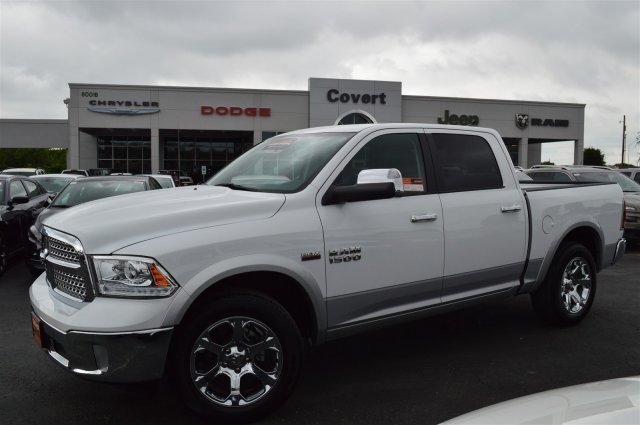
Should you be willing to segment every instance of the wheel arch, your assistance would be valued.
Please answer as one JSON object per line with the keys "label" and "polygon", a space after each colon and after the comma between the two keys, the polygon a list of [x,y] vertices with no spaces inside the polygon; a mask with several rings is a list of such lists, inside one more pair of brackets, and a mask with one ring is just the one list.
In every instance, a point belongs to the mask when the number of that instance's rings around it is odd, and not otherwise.
{"label": "wheel arch", "polygon": [[312,296],[297,279],[281,271],[263,270],[241,272],[224,277],[210,285],[193,299],[188,306],[180,319],[180,323],[186,323],[209,302],[226,295],[247,292],[264,295],[273,299],[283,306],[291,315],[298,327],[303,338],[315,342],[323,338],[324,330],[321,325],[322,321],[321,312],[312,300]]}
{"label": "wheel arch", "polygon": [[599,228],[591,222],[587,223],[579,223],[570,228],[559,238],[551,245],[538,274],[538,277],[534,284],[528,284],[521,293],[531,293],[538,289],[546,278],[549,272],[553,260],[560,252],[561,247],[567,243],[574,242],[582,244],[592,255],[596,264],[596,272],[600,271],[602,267],[603,245],[603,236]]}

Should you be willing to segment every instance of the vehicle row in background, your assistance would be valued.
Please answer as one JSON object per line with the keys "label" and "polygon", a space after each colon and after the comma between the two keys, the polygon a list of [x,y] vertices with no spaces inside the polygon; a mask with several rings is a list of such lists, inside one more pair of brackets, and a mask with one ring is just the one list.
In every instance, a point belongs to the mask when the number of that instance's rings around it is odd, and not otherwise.
{"label": "vehicle row in background", "polygon": [[574,166],[537,166],[524,172],[537,182],[546,183],[564,183],[581,182],[604,183],[617,183],[621,188],[624,194],[625,206],[625,237],[629,244],[640,243],[640,183],[631,179],[629,175],[640,181],[640,168],[619,170],[606,167]]}

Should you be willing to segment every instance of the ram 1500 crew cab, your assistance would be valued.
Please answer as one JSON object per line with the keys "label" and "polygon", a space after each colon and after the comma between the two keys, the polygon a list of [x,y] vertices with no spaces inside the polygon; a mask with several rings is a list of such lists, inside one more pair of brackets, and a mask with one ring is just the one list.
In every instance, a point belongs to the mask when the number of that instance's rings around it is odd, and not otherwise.
{"label": "ram 1500 crew cab", "polygon": [[521,188],[501,137],[491,129],[419,124],[375,124],[306,129],[281,135],[257,145],[202,185],[121,196],[80,205],[46,220],[42,229],[46,271],[30,287],[34,335],[48,356],[73,373],[96,380],[122,382],[156,379],[168,371],[177,393],[193,408],[224,421],[253,419],[276,408],[292,390],[301,369],[304,347],[370,328],[455,309],[481,301],[529,293],[535,311],[546,321],[563,325],[576,324],[587,315],[596,295],[596,272],[614,263],[625,251],[623,194],[617,184],[527,185]]}

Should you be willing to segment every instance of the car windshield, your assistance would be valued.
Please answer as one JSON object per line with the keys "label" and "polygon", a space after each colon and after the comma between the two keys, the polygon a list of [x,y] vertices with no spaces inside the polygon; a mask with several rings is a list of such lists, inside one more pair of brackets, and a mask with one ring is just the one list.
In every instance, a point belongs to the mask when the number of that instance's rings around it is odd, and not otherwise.
{"label": "car windshield", "polygon": [[158,183],[163,187],[161,188],[171,188],[175,186],[172,183],[172,179],[170,176],[167,178],[162,177],[158,176],[159,177],[154,177]]}
{"label": "car windshield", "polygon": [[57,207],[61,208],[68,207],[103,198],[129,193],[144,191],[145,187],[144,181],[116,180],[106,180],[92,181],[87,179],[74,181],[64,188],[54,199],[51,204],[51,207]]}
{"label": "car windshield", "polygon": [[32,179],[35,180],[43,186],[47,192],[52,193],[57,193],[71,180],[74,178],[57,176],[51,177],[43,177],[33,176]]}
{"label": "car windshield", "polygon": [[614,182],[620,185],[624,193],[625,192],[640,192],[640,184],[639,184],[627,177],[617,172],[576,172],[574,175],[577,181],[588,182]]}
{"label": "car windshield", "polygon": [[329,160],[355,133],[351,132],[330,133],[285,134],[271,138],[253,148],[234,161],[210,179],[206,184],[216,186],[225,186],[235,189],[279,193],[291,193],[299,191],[305,187]]}

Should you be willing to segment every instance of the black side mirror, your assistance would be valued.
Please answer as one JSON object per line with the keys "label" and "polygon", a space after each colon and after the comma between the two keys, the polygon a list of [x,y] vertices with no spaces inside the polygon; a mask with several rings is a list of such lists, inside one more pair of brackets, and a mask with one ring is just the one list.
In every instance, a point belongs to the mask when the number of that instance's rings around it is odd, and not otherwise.
{"label": "black side mirror", "polygon": [[321,201],[322,205],[329,205],[350,202],[384,199],[392,198],[396,196],[396,190],[393,182],[386,182],[382,183],[369,183],[346,186],[333,186],[326,192]]}

